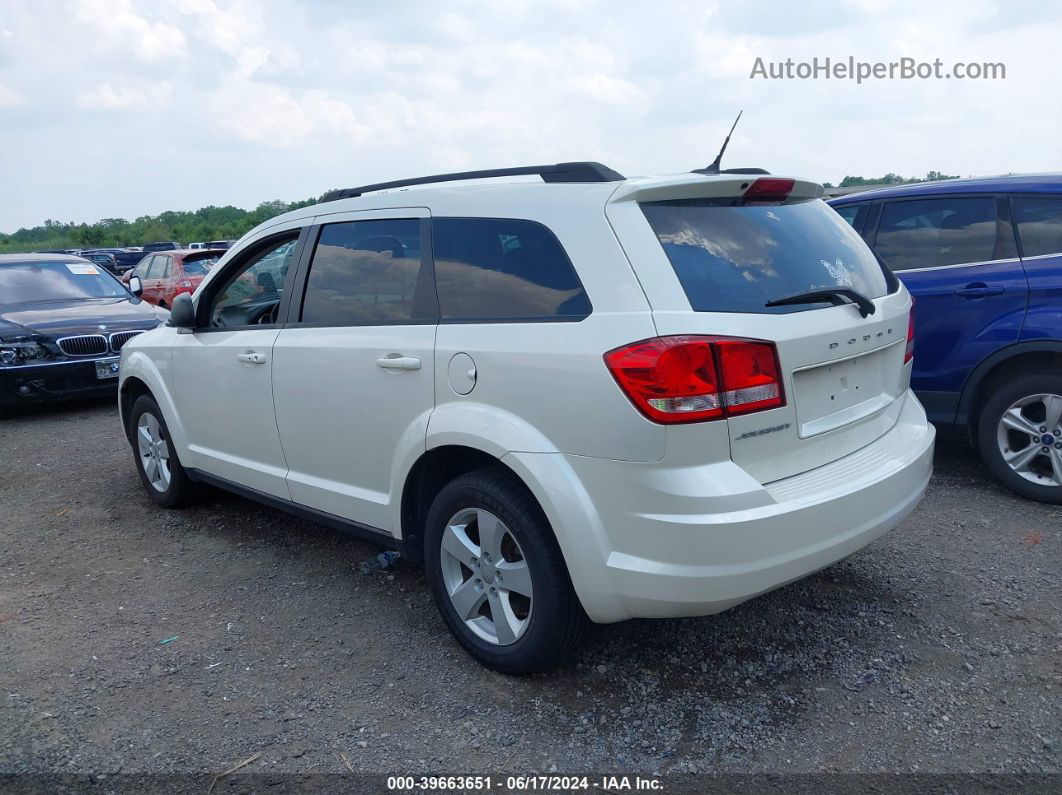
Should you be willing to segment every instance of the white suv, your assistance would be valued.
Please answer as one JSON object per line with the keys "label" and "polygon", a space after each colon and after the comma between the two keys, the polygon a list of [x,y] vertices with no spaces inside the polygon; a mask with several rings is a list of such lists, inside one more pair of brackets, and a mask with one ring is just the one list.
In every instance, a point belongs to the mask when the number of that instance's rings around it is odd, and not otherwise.
{"label": "white suv", "polygon": [[[424,565],[440,614],[461,645],[484,664],[509,673],[546,668],[573,647],[587,622],[713,614],[836,562],[900,523],[919,502],[931,473],[934,431],[909,387],[912,299],[853,230],[822,201],[817,183],[739,172],[628,179],[597,163],[573,163],[451,175],[344,190],[257,227],[227,252],[195,292],[175,301],[169,325],[136,337],[122,349],[120,410],[145,488],[159,506],[181,506],[208,483],[373,539]],[[538,179],[455,184],[455,180],[529,174]]]}

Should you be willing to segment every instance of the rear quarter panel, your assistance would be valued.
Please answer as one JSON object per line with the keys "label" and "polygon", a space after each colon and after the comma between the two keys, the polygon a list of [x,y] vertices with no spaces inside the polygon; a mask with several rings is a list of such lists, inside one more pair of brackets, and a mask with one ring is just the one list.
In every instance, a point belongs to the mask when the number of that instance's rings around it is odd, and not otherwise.
{"label": "rear quarter panel", "polygon": [[[665,429],[643,418],[619,388],[604,363],[603,354],[619,346],[654,336],[655,328],[646,297],[604,216],[601,203],[519,202],[507,207],[504,192],[496,193],[490,207],[462,209],[461,214],[488,217],[522,218],[542,223],[556,235],[577,272],[593,307],[591,314],[580,321],[496,322],[481,323],[445,322],[439,324],[436,341],[436,409],[428,425],[428,448],[460,442],[499,455],[509,452],[563,452],[578,455],[638,461],[660,460],[664,456]],[[447,376],[451,359],[458,353],[466,353],[475,361],[476,383],[470,395],[460,395],[452,387]],[[577,192],[558,188],[558,198]],[[446,209],[433,210],[433,215],[446,215]]]}

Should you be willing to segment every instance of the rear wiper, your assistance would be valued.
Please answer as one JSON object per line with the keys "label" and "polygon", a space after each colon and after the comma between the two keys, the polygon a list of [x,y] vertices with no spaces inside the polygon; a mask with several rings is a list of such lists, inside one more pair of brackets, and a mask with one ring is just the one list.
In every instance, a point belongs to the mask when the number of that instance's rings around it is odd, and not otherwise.
{"label": "rear wiper", "polygon": [[769,308],[779,306],[826,302],[836,305],[844,305],[849,302],[859,308],[860,313],[863,318],[875,313],[876,308],[872,301],[855,290],[848,288],[824,288],[818,290],[797,294],[768,301],[764,306]]}

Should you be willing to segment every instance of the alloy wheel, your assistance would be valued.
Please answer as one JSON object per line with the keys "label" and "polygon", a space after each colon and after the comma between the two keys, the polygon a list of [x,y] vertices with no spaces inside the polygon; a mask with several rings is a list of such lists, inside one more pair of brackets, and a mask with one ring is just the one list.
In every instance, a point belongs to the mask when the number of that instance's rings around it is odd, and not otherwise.
{"label": "alloy wheel", "polygon": [[997,443],[1004,461],[1016,474],[1033,483],[1050,486],[1062,486],[1062,396],[1048,393],[1027,396],[1016,401],[1004,412],[998,424]]}
{"label": "alloy wheel", "polygon": [[529,567],[518,542],[504,522],[492,513],[479,507],[460,510],[447,523],[442,536],[440,561],[445,588],[457,615],[474,634],[488,643],[503,646],[515,643],[528,628],[533,604],[533,587]]}
{"label": "alloy wheel", "polygon": [[168,441],[164,438],[161,425],[157,418],[149,412],[144,412],[138,420],[136,434],[138,450],[144,473],[154,489],[164,493],[170,485],[171,476]]}

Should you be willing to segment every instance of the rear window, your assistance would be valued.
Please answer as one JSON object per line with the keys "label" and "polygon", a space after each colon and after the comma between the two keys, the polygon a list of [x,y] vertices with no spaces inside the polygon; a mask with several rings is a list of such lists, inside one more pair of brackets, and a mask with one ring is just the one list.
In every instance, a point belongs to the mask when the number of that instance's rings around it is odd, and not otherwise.
{"label": "rear window", "polygon": [[578,320],[590,314],[590,302],[568,257],[553,233],[541,224],[529,220],[484,218],[437,218],[432,221],[434,263],[441,317],[452,322],[503,320]]}
{"label": "rear window", "polygon": [[206,275],[220,257],[220,255],[215,254],[205,257],[185,257],[183,261],[183,268],[185,273],[189,275]]}
{"label": "rear window", "polygon": [[853,289],[868,298],[879,298],[889,291],[885,274],[871,250],[843,218],[819,199],[788,204],[735,206],[728,200],[695,199],[641,203],[642,210],[658,238],[695,311],[783,314],[828,306],[828,303],[765,307],[767,301],[834,286]]}

